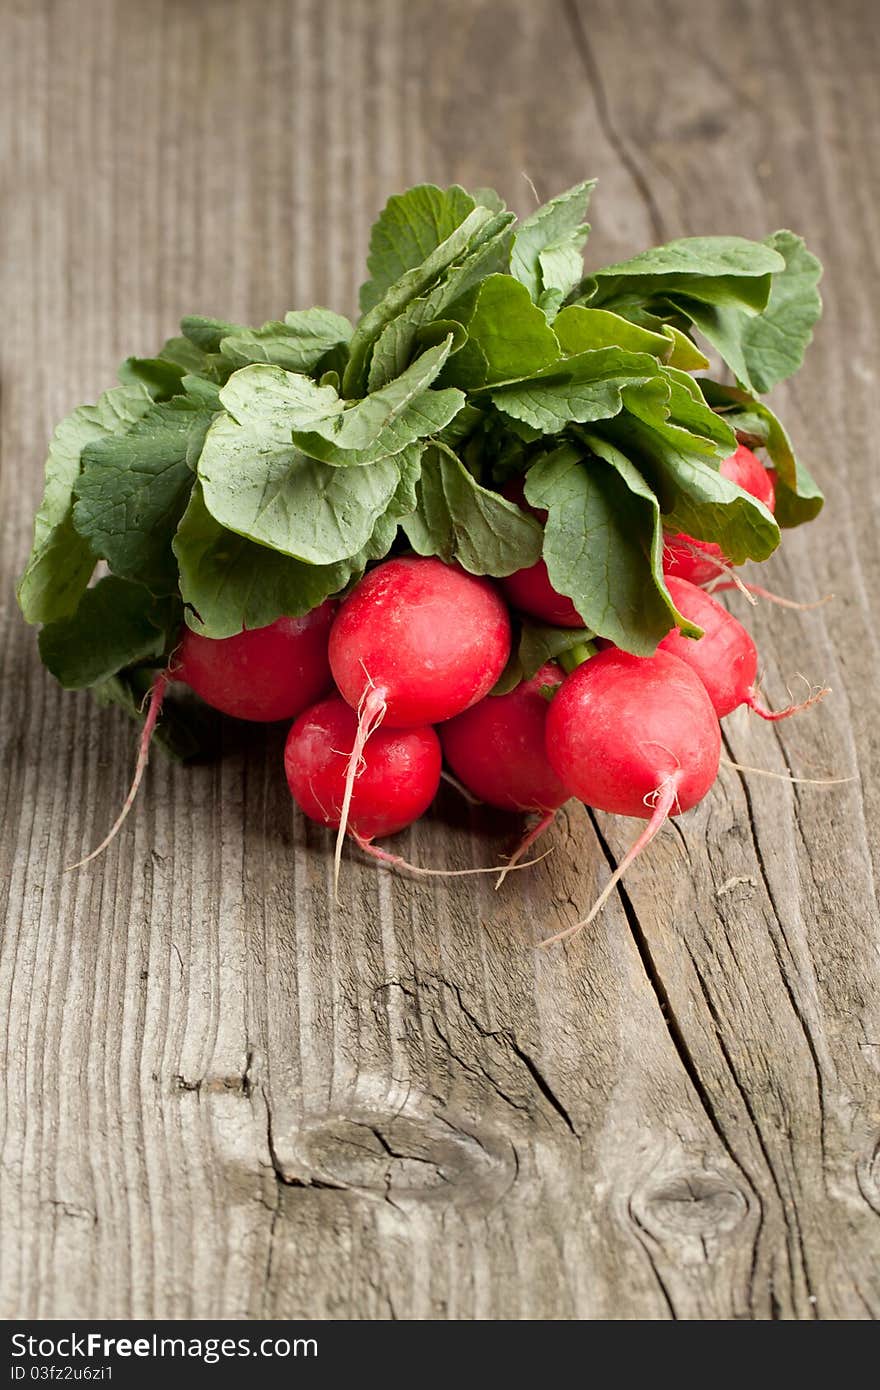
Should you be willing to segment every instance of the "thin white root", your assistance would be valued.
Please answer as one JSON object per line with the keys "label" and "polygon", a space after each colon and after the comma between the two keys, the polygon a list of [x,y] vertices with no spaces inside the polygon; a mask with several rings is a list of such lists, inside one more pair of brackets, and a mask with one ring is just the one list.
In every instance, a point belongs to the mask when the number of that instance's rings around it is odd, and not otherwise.
{"label": "thin white root", "polygon": [[817,600],[809,602],[801,602],[786,598],[758,585],[741,581],[736,583],[731,580],[715,580],[708,586],[707,591],[712,594],[733,588],[744,590],[749,594],[782,607],[798,611],[810,611],[818,608],[833,600],[835,594],[829,593]]}
{"label": "thin white root", "polygon": [[752,606],[756,606],[757,600],[753,595],[752,587],[744,582],[729,563],[691,543],[687,541],[675,542],[694,555],[716,567],[719,572],[718,578],[709,582],[708,589],[710,593],[725,587],[738,589]]}
{"label": "thin white root", "polygon": [[495,884],[495,892],[500,889],[508,873],[519,865],[523,856],[539,837],[552,823],[556,814],[555,810],[540,815],[537,821],[524,835],[505,866],[501,871]]}
{"label": "thin white root", "polygon": [[761,703],[757,689],[753,687],[748,693],[745,703],[752,711],[768,722],[776,722],[788,718],[809,708],[822,700],[827,695],[831,693],[831,688],[822,686],[813,686],[806,682],[809,692],[807,698],[799,703],[795,703],[792,696],[792,703],[780,710],[776,711],[770,709]]}
{"label": "thin white root", "polygon": [[478,806],[484,804],[481,800],[471,793],[467,787],[458,779],[444,768],[441,772],[441,780],[445,781],[455,789],[469,805]]}
{"label": "thin white root", "polygon": [[[498,872],[497,866],[454,870],[449,870],[426,868],[413,864],[399,856],[386,851],[350,831],[349,835],[363,852],[390,870],[407,872],[418,877],[452,877],[494,874]],[[534,859],[511,866],[520,870],[531,867],[546,858],[553,850],[548,851]]]}
{"label": "thin white root", "polygon": [[660,788],[652,814],[647,824],[616,869],[585,918],[539,943],[539,949],[545,949],[555,944],[569,939],[591,924],[600,912],[630,866],[653,839],[665,823],[676,803],[676,786],[673,778],[669,778]]}
{"label": "thin white root", "polygon": [[842,785],[857,780],[854,776],[838,778],[814,778],[794,776],[767,769],[741,764],[722,756],[720,760],[722,764],[737,771],[764,776],[787,782],[818,786]]}
{"label": "thin white root", "polygon": [[387,708],[383,692],[370,684],[365,689],[359,703],[357,732],[348,761],[340,822],[335,846],[333,879],[334,899],[339,902],[338,890],[343,842],[346,835],[355,778],[362,769],[364,748],[369,738],[381,724]]}
{"label": "thin white root", "polygon": [[163,671],[155,678],[148,695],[148,708],[140,740],[134,775],[129,791],[118,816],[107,835],[97,847],[81,860],[68,866],[64,872],[69,872],[82,867],[101,855],[118,834],[134,803],[148,761],[151,739],[160,714],[169,679],[167,671]]}

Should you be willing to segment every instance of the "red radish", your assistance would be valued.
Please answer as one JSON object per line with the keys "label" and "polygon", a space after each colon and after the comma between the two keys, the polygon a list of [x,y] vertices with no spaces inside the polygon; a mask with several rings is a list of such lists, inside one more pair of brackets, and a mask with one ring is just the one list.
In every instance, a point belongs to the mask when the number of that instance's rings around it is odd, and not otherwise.
{"label": "red radish", "polygon": [[563,673],[555,663],[545,663],[531,679],[522,682],[507,694],[488,697],[440,727],[440,736],[446,761],[463,784],[482,801],[501,809],[515,812],[555,810],[568,799],[569,793],[548,762],[545,747],[545,725],[550,705],[541,688],[557,688],[563,681]]}
{"label": "red radish", "polygon": [[407,727],[449,719],[483,698],[495,684],[509,658],[510,626],[507,610],[492,584],[434,558],[404,557],[385,562],[368,573],[342,604],[330,633],[329,662],[339,691],[354,709],[366,702],[374,712],[382,705],[381,720],[390,727]]}
{"label": "red radish", "polygon": [[[704,584],[720,577],[729,569],[729,564],[720,546],[679,533],[665,538],[663,565],[666,575],[686,579],[695,584]],[[752,451],[740,443],[734,453],[722,462],[719,469],[720,474],[763,503],[772,514],[775,509],[775,490],[772,476]]]}
{"label": "red radish", "polygon": [[[350,831],[363,842],[398,832],[421,816],[435,797],[439,784],[442,758],[438,736],[430,725],[400,730],[382,729],[375,731],[354,782],[348,816]],[[358,716],[340,696],[333,694],[313,705],[296,719],[287,738],[284,757],[286,777],[294,800],[312,821],[337,829],[342,816],[348,760],[357,735]]]}
{"label": "red radish", "polygon": [[186,627],[167,669],[155,678],[150,694],[133,780],[119,815],[103,841],[84,858],[69,868],[79,868],[101,854],[116,836],[134,803],[148,760],[150,744],[170,679],[185,683],[209,705],[226,714],[250,721],[265,722],[294,718],[331,685],[327,646],[336,605],[329,599],[301,618],[281,617],[269,625],[226,638],[210,639]]}
{"label": "red radish", "polygon": [[[581,628],[586,625],[569,598],[556,592],[552,587],[545,561],[540,558],[536,563],[500,580],[500,584],[511,607],[550,624],[566,627]],[[531,506],[525,499],[523,479],[515,479],[502,488],[502,495],[542,522],[546,522],[547,512]]]}
{"label": "red radish", "polygon": [[570,796],[549,764],[545,748],[545,728],[549,703],[544,691],[559,688],[564,674],[557,664],[548,661],[531,679],[523,681],[506,695],[488,697],[440,727],[440,735],[445,758],[462,783],[482,801],[503,810],[538,813],[539,819],[523,838],[499,876],[496,887],[500,887],[506,874],[552,822],[555,812]]}
{"label": "red radish", "polygon": [[557,934],[543,945],[569,937],[593,920],[628,867],[658,832],[668,817],[690,809],[706,795],[717,775],[721,747],[720,728],[708,694],[696,674],[680,659],[664,651],[642,659],[612,648],[598,653],[569,675],[551,702],[546,725],[546,749],[551,765],[572,794],[590,806],[603,811],[648,819],[648,824],[627,853],[584,921]]}
{"label": "red radish", "polygon": [[358,736],[358,716],[342,698],[334,693],[302,713],[292,726],[285,747],[285,772],[292,795],[304,813],[319,824],[339,829],[347,810],[347,832],[364,852],[388,867],[421,876],[456,877],[498,872],[497,867],[450,870],[423,868],[372,844],[373,838],[393,835],[418,819],[427,809],[436,794],[440,781],[442,756],[438,736],[431,726],[376,730],[361,755],[350,792],[347,785],[350,756]]}
{"label": "red radish", "polygon": [[764,719],[774,721],[784,719],[821,699],[827,691],[822,689],[800,704],[792,704],[779,711],[771,711],[761,703],[756,690],[758,663],[757,651],[751,636],[739,621],[704,590],[686,580],[668,576],[667,585],[678,612],[704,630],[700,639],[685,638],[678,629],[666,634],[658,648],[671,653],[686,663],[699,677],[706,689],[718,717],[722,718],[744,703]]}
{"label": "red radish", "polygon": [[582,628],[586,625],[569,598],[556,592],[550,581],[546,563],[542,558],[533,565],[504,578],[500,582],[508,601],[513,608],[550,624],[563,627]]}
{"label": "red radish", "polygon": [[380,724],[401,728],[439,722],[457,715],[488,694],[506,664],[510,649],[510,623],[507,609],[492,584],[432,557],[401,557],[385,562],[366,574],[343,603],[330,633],[329,655],[332,674],[342,697],[359,712],[357,735],[350,754],[336,849],[334,874],[337,884],[342,846],[355,775],[367,740]]}
{"label": "red radish", "polygon": [[301,618],[281,617],[268,626],[243,631],[227,638],[210,639],[186,627],[174,661],[173,677],[185,683],[209,705],[230,716],[262,723],[294,718],[322,695],[332,684],[327,650],[329,635],[335,612],[335,604],[328,600]]}

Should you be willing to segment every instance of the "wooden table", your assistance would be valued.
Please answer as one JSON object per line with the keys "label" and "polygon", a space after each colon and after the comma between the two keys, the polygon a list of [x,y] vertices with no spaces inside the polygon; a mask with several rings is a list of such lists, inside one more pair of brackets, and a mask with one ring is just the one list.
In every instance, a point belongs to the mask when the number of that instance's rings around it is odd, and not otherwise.
{"label": "wooden table", "polygon": [[[880,869],[878,564],[880,55],[871,0],[710,0],[700,5],[658,0],[187,0],[4,0],[0,82],[4,110],[0,362],[2,397],[2,766],[0,1208],[3,1316],[437,1318],[869,1318],[880,1310],[880,969],[875,875]],[[13,603],[52,423],[78,401],[95,399],[128,351],[152,352],[186,311],[257,322],[317,301],[353,309],[369,224],[389,193],[421,179],[495,185],[522,212],[532,201],[525,174],[546,197],[586,175],[599,176],[590,255],[597,264],[678,234],[797,228],[826,262],[825,318],[803,374],[775,398],[829,500],[817,525],[790,534],[766,572],[775,589],[808,601],[833,589],[835,603],[808,613],[761,606],[751,613],[772,700],[798,670],[834,688],[824,707],[781,727],[738,716],[727,722],[727,756],[778,774],[852,779],[821,788],[725,769],[707,802],[659,837],[600,920],[564,949],[535,953],[540,934],[581,914],[632,836],[632,824],[569,809],[551,835],[552,856],[496,896],[486,880],[407,883],[350,858],[339,910],[331,903],[329,838],[293,814],[278,762],[283,730],[230,739],[216,764],[185,769],[155,757],[135,814],[113,848],[89,871],[61,870],[102,835],[128,781],[134,737],[123,716],[55,688]],[[463,811],[450,791],[434,821],[401,838],[411,859],[455,866],[492,862],[516,834],[515,822]]]}

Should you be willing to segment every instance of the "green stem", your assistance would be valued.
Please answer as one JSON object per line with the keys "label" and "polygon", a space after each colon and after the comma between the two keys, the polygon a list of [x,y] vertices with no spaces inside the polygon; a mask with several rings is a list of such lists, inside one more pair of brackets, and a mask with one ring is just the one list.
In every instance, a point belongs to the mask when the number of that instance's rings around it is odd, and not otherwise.
{"label": "green stem", "polygon": [[597,649],[592,642],[581,642],[560,654],[556,659],[566,673],[571,674],[574,670],[596,654]]}

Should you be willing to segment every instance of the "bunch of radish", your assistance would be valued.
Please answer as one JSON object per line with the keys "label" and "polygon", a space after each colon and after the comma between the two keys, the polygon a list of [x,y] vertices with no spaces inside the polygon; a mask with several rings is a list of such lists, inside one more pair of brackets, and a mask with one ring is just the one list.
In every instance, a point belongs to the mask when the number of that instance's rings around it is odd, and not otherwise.
{"label": "bunch of radish", "polygon": [[[25,618],[40,625],[40,656],[62,685],[120,705],[144,721],[134,781],[100,854],[131,810],[153,738],[180,751],[205,706],[242,721],[290,721],[283,766],[294,801],[310,819],[336,830],[335,881],[346,837],[385,865],[427,874],[380,844],[425,814],[444,771],[474,800],[533,817],[501,877],[514,867],[570,797],[600,811],[638,818],[646,824],[585,921],[591,920],[628,866],[667,820],[705,797],[719,772],[720,721],[742,705],[764,719],[784,719],[822,696],[774,712],[760,701],[756,645],[715,591],[774,597],[737,574],[743,561],[767,559],[785,528],[813,519],[823,498],[762,394],[798,367],[819,311],[818,264],[795,235],[783,230],[758,243],[735,237],[687,238],[582,275],[589,182],[557,197],[519,224],[495,193],[421,185],[390,201],[375,225],[357,324],[323,308],[296,311],[259,328],[190,317],[154,358],[127,358],[117,387],[66,417],[53,437],[32,549],[17,591]],[[710,378],[702,338],[725,359],[733,384]]]}
{"label": "bunch of radish", "polygon": [[[427,811],[438,790],[444,756],[455,777],[478,800],[500,809],[538,815],[516,854],[517,859],[571,796],[596,810],[645,819],[648,823],[586,920],[591,920],[625,870],[669,817],[691,809],[708,793],[718,773],[721,745],[719,720],[743,704],[769,721],[786,718],[826,692],[777,712],[766,709],[756,697],[757,651],[745,627],[706,590],[678,575],[683,556],[698,555],[700,542],[678,535],[667,546],[667,583],[680,613],[703,629],[699,639],[672,630],[652,657],[637,658],[610,645],[579,662],[568,674],[552,660],[504,694],[492,693],[510,658],[512,620],[499,588],[435,559],[405,555],[375,566],[334,612],[326,602],[301,621],[284,620],[216,642],[185,632],[174,674],[214,707],[243,719],[295,718],[286,742],[284,763],[291,794],[306,816],[338,831],[336,870],[345,832],[366,851],[391,865],[416,868],[372,844],[409,826]],[[506,594],[537,617],[559,616],[567,600],[553,591],[540,563],[503,584]],[[772,481],[752,451],[740,445],[728,464],[773,503]]]}

